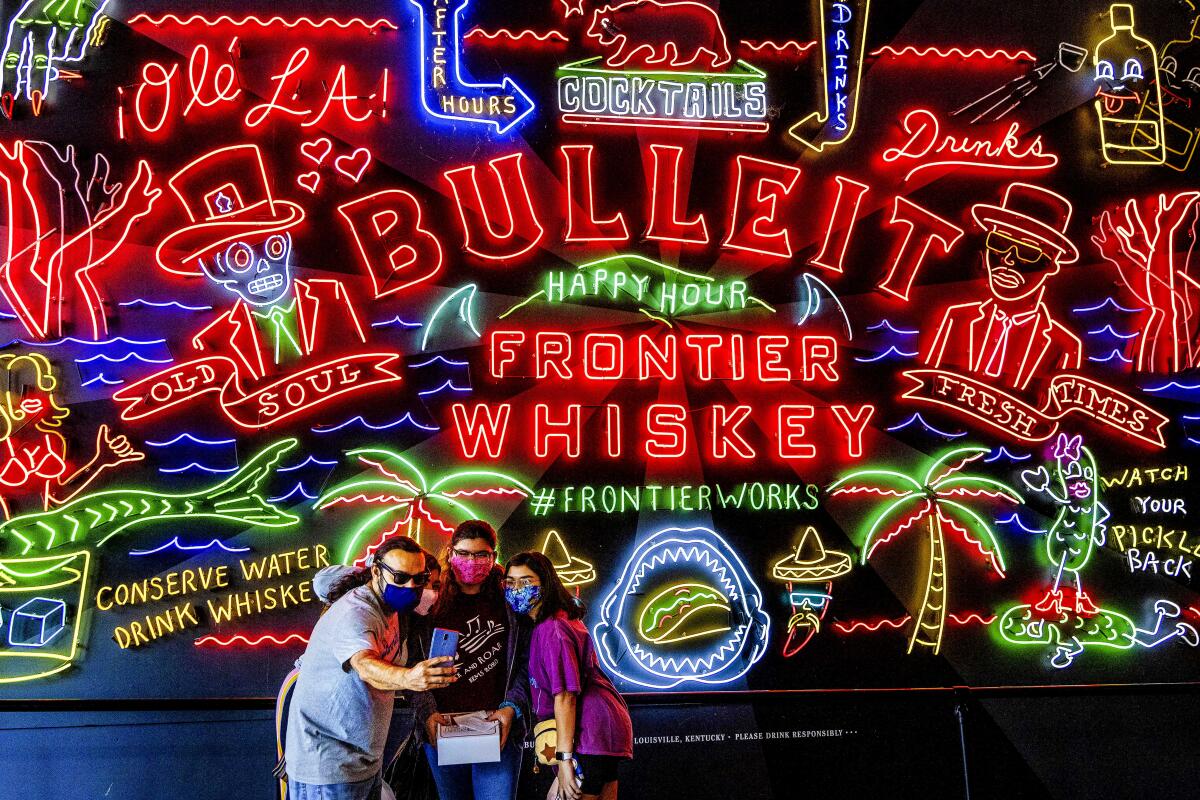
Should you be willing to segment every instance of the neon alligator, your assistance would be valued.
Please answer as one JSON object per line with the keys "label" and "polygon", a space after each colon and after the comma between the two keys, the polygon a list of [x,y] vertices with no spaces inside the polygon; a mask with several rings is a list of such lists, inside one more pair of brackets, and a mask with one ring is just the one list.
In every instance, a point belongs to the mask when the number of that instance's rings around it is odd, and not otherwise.
{"label": "neon alligator", "polygon": [[231,523],[268,528],[288,527],[297,523],[299,518],[267,501],[262,494],[262,486],[272,475],[281,458],[296,446],[297,439],[288,438],[264,447],[233,475],[214,486],[190,493],[174,494],[135,489],[116,489],[87,494],[51,511],[20,515],[0,524],[0,550],[18,555],[96,539],[95,545],[101,545],[113,537],[138,526],[162,523],[169,520],[207,518]]}

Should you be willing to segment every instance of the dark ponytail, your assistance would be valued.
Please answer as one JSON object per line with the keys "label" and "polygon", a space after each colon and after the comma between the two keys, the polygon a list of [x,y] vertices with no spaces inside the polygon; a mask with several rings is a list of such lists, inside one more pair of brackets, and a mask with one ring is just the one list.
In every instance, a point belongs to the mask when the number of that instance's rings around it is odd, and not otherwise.
{"label": "dark ponytail", "polygon": [[336,581],[330,588],[327,594],[328,602],[331,604],[355,588],[365,585],[371,580],[372,572],[371,564],[380,559],[387,553],[396,550],[412,553],[419,553],[427,558],[431,556],[414,540],[407,536],[398,536],[385,539],[373,553],[367,566],[346,575]]}

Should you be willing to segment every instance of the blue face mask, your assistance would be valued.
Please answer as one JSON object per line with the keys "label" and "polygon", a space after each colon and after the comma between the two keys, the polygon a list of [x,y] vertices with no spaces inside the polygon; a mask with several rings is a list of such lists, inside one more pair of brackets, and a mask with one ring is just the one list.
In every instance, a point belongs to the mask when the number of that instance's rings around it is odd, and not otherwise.
{"label": "blue face mask", "polygon": [[505,588],[505,599],[517,614],[526,614],[536,605],[540,598],[540,586],[530,585],[519,588]]}
{"label": "blue face mask", "polygon": [[398,586],[386,581],[383,586],[382,596],[383,602],[398,614],[408,614],[421,602],[423,587]]}

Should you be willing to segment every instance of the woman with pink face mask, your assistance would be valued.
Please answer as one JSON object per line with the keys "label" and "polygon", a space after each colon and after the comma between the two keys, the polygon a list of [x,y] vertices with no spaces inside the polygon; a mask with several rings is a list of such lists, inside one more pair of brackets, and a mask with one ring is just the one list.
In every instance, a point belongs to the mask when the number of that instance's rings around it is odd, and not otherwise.
{"label": "woman with pink face mask", "polygon": [[[431,627],[459,631],[457,667],[459,680],[442,690],[423,694],[414,700],[414,713],[426,735],[427,753],[441,800],[513,800],[521,764],[521,745],[529,700],[528,655],[531,626],[526,616],[516,614],[505,600],[502,570],[496,562],[496,533],[488,523],[474,519],[457,526],[444,556],[448,567],[443,572],[441,589],[430,613]],[[499,762],[438,766],[436,746],[436,725],[450,723],[449,713],[485,711],[500,724],[501,757]]]}

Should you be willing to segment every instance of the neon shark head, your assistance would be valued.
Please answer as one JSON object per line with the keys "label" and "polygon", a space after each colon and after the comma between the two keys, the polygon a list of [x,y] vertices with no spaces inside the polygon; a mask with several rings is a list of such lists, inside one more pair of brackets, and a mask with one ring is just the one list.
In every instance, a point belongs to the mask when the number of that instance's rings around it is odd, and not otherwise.
{"label": "neon shark head", "polygon": [[593,631],[600,659],[608,671],[633,684],[652,689],[667,689],[691,682],[712,685],[724,684],[742,677],[767,649],[770,621],[763,608],[763,596],[742,561],[723,538],[708,528],[668,528],[655,533],[641,543],[627,561],[618,582],[601,605],[600,620]]}

